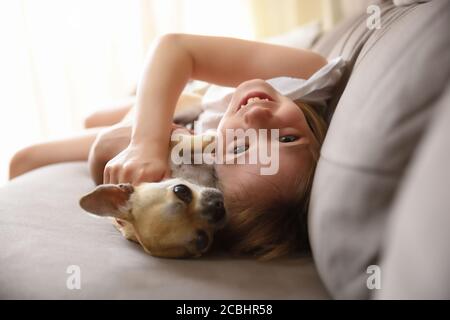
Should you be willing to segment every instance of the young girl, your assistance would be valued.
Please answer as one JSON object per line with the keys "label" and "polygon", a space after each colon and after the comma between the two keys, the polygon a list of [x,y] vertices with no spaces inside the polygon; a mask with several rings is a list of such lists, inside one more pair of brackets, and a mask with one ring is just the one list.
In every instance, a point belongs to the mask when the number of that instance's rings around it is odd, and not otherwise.
{"label": "young girl", "polygon": [[[216,102],[226,111],[220,120],[217,130],[225,135],[226,129],[279,129],[279,169],[276,175],[260,175],[261,164],[217,164],[216,170],[229,218],[228,226],[222,236],[222,241],[238,252],[269,258],[283,255],[307,244],[306,212],[313,173],[325,132],[325,124],[317,111],[306,103],[290,99],[263,79],[272,79],[280,76],[307,79],[327,63],[325,59],[314,52],[263,43],[230,38],[179,34],[168,34],[156,41],[147,61],[137,91],[134,122],[121,121],[131,106],[127,106],[98,114],[87,122],[89,129],[78,137],[31,146],[18,152],[10,162],[10,179],[33,169],[50,163],[89,159],[91,173],[96,183],[126,183],[155,182],[170,176],[168,161],[170,136],[173,128],[172,119],[179,96],[190,79],[196,79],[222,86],[237,88],[231,93]],[[234,141],[225,141],[225,152],[244,157],[254,147],[251,140],[244,148],[233,148]],[[245,97],[253,93],[263,94],[268,100],[244,105]]]}

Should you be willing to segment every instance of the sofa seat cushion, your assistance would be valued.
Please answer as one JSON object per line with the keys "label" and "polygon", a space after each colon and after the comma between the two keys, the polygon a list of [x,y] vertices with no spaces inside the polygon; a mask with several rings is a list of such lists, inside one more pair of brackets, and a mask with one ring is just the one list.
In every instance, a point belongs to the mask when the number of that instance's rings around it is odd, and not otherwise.
{"label": "sofa seat cushion", "polygon": [[[0,189],[0,299],[320,299],[328,297],[310,257],[296,257],[269,262],[260,262],[248,259],[235,259],[219,253],[198,259],[177,260],[155,258],[145,253],[140,246],[123,238],[110,221],[89,215],[78,206],[79,197],[93,189],[94,185],[90,180],[86,162],[53,165],[33,171],[15,179]],[[69,266],[79,267],[81,289],[69,290],[66,283],[75,284],[69,277],[79,271]]]}

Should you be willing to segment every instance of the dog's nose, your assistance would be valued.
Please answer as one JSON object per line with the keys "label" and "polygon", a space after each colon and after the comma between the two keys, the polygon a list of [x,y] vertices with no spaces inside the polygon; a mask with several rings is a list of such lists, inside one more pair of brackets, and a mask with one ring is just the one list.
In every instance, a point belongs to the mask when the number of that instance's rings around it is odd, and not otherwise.
{"label": "dog's nose", "polygon": [[174,194],[181,200],[187,204],[189,204],[192,200],[192,192],[190,188],[185,185],[181,184],[174,186],[173,189]]}
{"label": "dog's nose", "polygon": [[225,218],[226,212],[224,206],[223,197],[220,192],[211,192],[204,195],[202,200],[202,204],[204,209],[204,214],[208,219],[211,223],[217,223],[221,221]]}
{"label": "dog's nose", "polygon": [[223,201],[219,199],[210,200],[208,206],[210,214],[209,215],[212,222],[216,223],[222,220],[225,216],[225,210]]}

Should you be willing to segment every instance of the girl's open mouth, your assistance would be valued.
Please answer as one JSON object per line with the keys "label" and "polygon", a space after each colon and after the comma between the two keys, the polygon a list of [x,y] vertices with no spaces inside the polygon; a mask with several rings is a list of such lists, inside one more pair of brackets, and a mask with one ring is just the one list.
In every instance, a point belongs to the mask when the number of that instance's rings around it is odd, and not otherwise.
{"label": "girl's open mouth", "polygon": [[238,111],[242,108],[247,106],[255,102],[262,101],[274,101],[272,97],[269,95],[263,92],[251,92],[245,96],[240,102],[238,107],[237,110]]}

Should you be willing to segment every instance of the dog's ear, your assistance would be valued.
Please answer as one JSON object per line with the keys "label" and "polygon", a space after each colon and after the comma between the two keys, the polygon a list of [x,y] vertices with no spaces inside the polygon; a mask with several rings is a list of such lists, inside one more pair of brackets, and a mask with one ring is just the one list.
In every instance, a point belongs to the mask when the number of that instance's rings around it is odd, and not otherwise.
{"label": "dog's ear", "polygon": [[85,210],[99,216],[107,216],[125,219],[129,218],[131,206],[129,199],[134,190],[133,186],[130,184],[105,184],[97,187],[96,189],[82,197],[79,202],[80,206]]}

